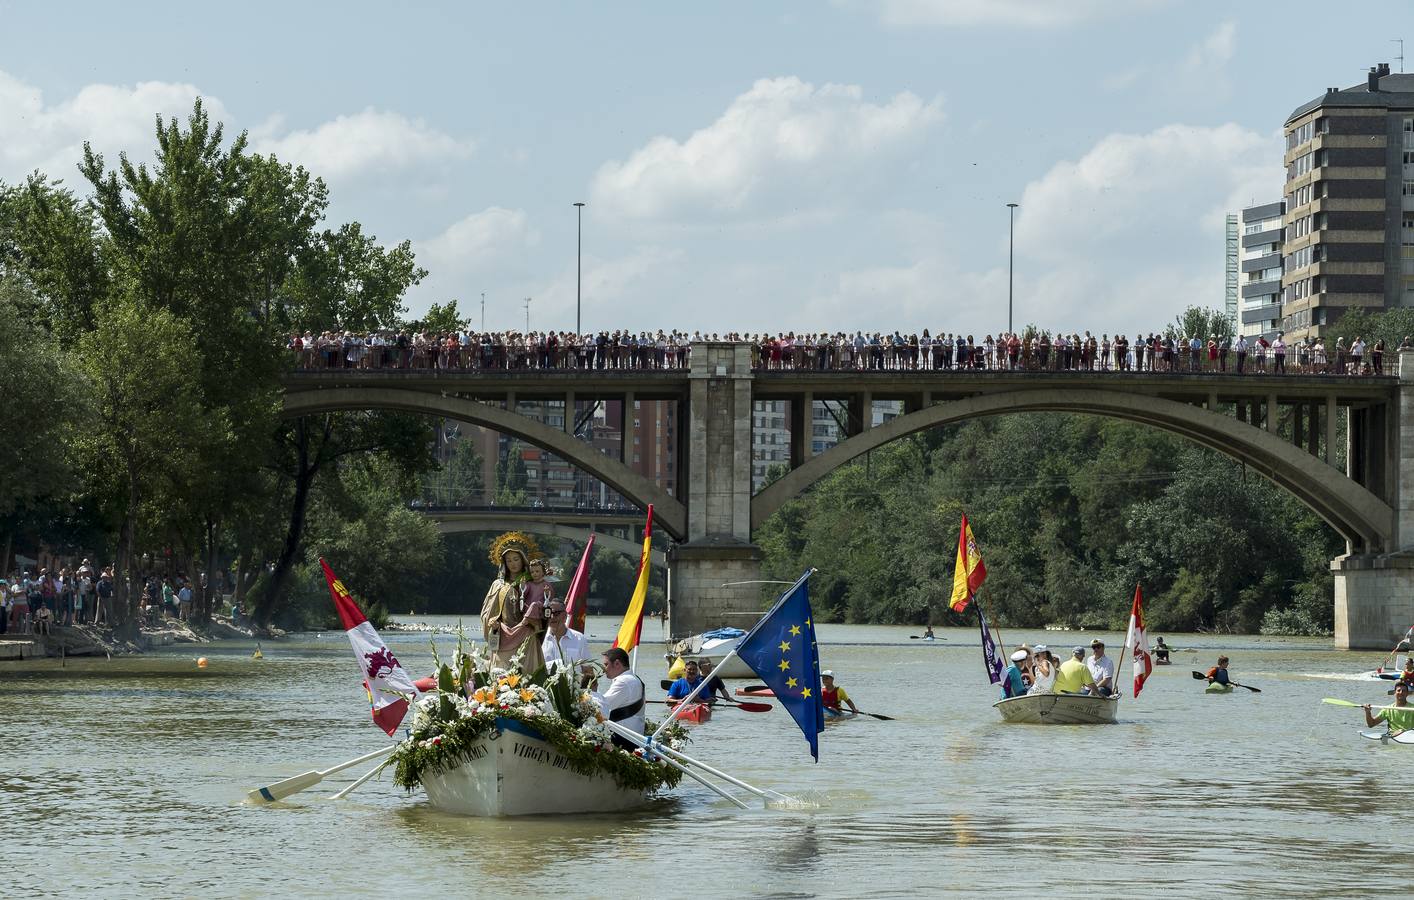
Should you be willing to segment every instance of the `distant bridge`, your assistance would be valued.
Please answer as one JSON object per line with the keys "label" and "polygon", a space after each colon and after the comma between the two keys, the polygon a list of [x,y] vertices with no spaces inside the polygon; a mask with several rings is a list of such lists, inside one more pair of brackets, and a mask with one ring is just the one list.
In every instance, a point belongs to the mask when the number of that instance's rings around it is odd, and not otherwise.
{"label": "distant bridge", "polygon": [[[584,542],[594,533],[596,546],[622,553],[636,560],[642,553],[642,539],[636,540],[603,531],[606,526],[631,533],[636,529],[640,535],[644,519],[641,511],[616,511],[563,509],[551,507],[539,508],[521,508],[420,506],[415,508],[436,522],[438,532],[445,534],[468,532],[501,532],[518,530]],[[656,549],[650,552],[650,565],[666,568],[668,562],[664,550]],[[564,565],[573,567],[577,560],[562,560]]]}
{"label": "distant bridge", "polygon": [[[1395,353],[1397,377],[1196,373],[945,371],[752,371],[748,344],[694,344],[690,370],[364,371],[360,370],[295,371],[285,378],[284,416],[377,408],[423,413],[487,427],[546,449],[600,480],[640,507],[654,504],[656,524],[679,542],[669,553],[675,632],[748,621],[760,607],[754,586],[737,584],[758,579],[760,554],[753,532],[784,503],[842,465],[890,441],[921,430],[987,416],[1023,412],[1067,412],[1118,418],[1173,433],[1224,453],[1291,492],[1345,537],[1348,552],[1335,561],[1337,644],[1344,647],[1387,647],[1414,619],[1414,352]],[[667,490],[572,435],[576,410],[600,400],[664,400],[676,403],[683,428],[676,450],[678,482]],[[789,400],[790,472],[753,496],[751,486],[752,402],[758,400]],[[836,415],[846,439],[819,455],[812,453],[813,410],[823,402]],[[536,400],[564,410],[564,431],[515,413],[520,400]],[[872,400],[901,400],[904,414],[876,428],[871,426]],[[1341,442],[1345,447],[1345,469],[1335,467]]]}

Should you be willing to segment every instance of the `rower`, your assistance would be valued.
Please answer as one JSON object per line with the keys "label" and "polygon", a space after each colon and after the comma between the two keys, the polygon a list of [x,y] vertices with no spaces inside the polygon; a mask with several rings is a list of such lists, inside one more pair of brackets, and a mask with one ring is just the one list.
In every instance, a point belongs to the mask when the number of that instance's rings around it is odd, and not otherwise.
{"label": "rower", "polygon": [[935,639],[934,633],[930,625],[926,625],[925,630],[923,635],[923,639],[931,640]]}
{"label": "rower", "polygon": [[1218,656],[1217,665],[1213,667],[1206,673],[1206,677],[1209,684],[1216,683],[1222,685],[1230,684],[1227,668],[1229,664],[1229,658],[1226,656]]}
{"label": "rower", "polygon": [[1396,682],[1394,708],[1379,709],[1376,714],[1370,703],[1363,706],[1368,727],[1375,727],[1383,720],[1391,732],[1398,733],[1414,728],[1414,707],[1409,707],[1408,698],[1410,687],[1408,682],[1401,680]]}
{"label": "rower", "polygon": [[1157,660],[1163,662],[1169,662],[1170,648],[1165,642],[1163,637],[1159,636],[1156,640],[1156,644],[1154,650],[1154,655]]}
{"label": "rower", "polygon": [[[685,675],[679,678],[670,685],[667,696],[670,701],[681,701],[690,695],[703,681],[698,662],[694,660],[688,660],[685,664]],[[701,693],[706,693],[706,689]]]}
{"label": "rower", "polygon": [[715,702],[718,697],[728,702],[732,702],[724,684],[721,679],[713,674],[714,664],[710,658],[703,657],[699,662],[699,670],[702,676],[708,683],[698,698],[710,704]]}
{"label": "rower", "polygon": [[843,712],[841,704],[847,705],[853,714],[857,715],[859,712],[856,706],[844,689],[836,686],[832,670],[826,670],[821,673],[822,688],[821,693],[823,707],[827,709],[842,714]]}

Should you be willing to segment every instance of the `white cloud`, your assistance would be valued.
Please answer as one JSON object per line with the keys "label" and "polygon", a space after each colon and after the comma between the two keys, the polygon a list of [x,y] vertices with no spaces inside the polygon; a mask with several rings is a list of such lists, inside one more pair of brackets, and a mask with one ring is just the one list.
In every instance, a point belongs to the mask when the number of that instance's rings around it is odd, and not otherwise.
{"label": "white cloud", "polygon": [[1229,20],[1224,22],[1191,49],[1184,63],[1185,67],[1195,70],[1204,70],[1214,66],[1223,66],[1232,59],[1236,50],[1236,37],[1237,27],[1235,22]]}
{"label": "white cloud", "polygon": [[275,134],[271,125],[252,135],[253,146],[258,152],[275,154],[283,160],[300,164],[321,177],[336,178],[469,158],[475,150],[474,140],[455,138],[431,126],[422,119],[410,119],[398,113],[370,107],[351,115],[341,115],[314,128]]}
{"label": "white cloud", "polygon": [[733,101],[716,121],[682,141],[664,136],[655,137],[623,162],[612,161],[602,166],[593,179],[591,201],[620,217],[655,220],[772,217],[832,205],[886,176],[888,163],[919,142],[942,117],[940,99],[929,102],[903,91],[881,105],[867,102],[859,86],[828,84],[818,88],[795,77],[760,80]]}
{"label": "white cloud", "polygon": [[1034,283],[1033,303],[1047,311],[1055,325],[1070,321],[1129,328],[1157,315],[1160,324],[1188,304],[1221,305],[1224,215],[1252,202],[1279,198],[1282,183],[1280,137],[1229,124],[1215,127],[1168,125],[1146,134],[1113,134],[1103,138],[1078,160],[1060,162],[1024,189],[1016,224],[1017,267]]}
{"label": "white cloud", "polygon": [[[149,159],[155,143],[155,115],[185,120],[200,92],[191,84],[150,81],[133,86],[93,84],[84,87],[70,99],[54,104],[47,104],[41,90],[0,70],[0,158],[0,178],[13,182],[38,169],[72,184],[77,180],[76,166],[81,159],[83,142],[88,139],[96,150],[114,159],[119,151],[128,150],[135,162]],[[226,113],[221,101],[206,97],[204,102],[213,119],[222,119]]]}
{"label": "white cloud", "polygon": [[875,0],[874,4],[881,20],[889,26],[949,26],[962,27],[985,26],[1032,27],[1039,28],[1065,26],[1108,16],[1138,13],[1165,4],[1169,0]]}
{"label": "white cloud", "polygon": [[[428,304],[458,297],[468,301],[487,285],[525,277],[530,268],[529,254],[540,242],[540,234],[530,223],[525,211],[491,207],[462,218],[434,237],[413,242],[418,264],[429,270],[429,275],[419,286],[412,289],[409,298],[414,312],[424,311]],[[470,311],[469,303],[463,306],[464,311]]]}

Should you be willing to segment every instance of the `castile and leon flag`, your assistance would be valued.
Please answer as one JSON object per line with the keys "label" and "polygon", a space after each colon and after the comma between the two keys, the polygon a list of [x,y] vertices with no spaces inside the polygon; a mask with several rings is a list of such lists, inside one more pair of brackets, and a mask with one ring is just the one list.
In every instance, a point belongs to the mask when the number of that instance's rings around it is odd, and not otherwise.
{"label": "castile and leon flag", "polygon": [[416,699],[420,692],[394,655],[362,613],[350,594],[322,557],[320,562],[342,624],[349,638],[362,673],[374,723],[390,736],[394,734],[409,710],[409,697]]}
{"label": "castile and leon flag", "polygon": [[954,612],[963,612],[972,600],[985,579],[987,571],[965,513],[961,519],[955,571],[950,606]]}
{"label": "castile and leon flag", "polygon": [[1142,608],[1142,595],[1140,586],[1136,585],[1125,646],[1131,649],[1133,664],[1133,695],[1137,698],[1146,680],[1153,671],[1153,661],[1149,650]]}

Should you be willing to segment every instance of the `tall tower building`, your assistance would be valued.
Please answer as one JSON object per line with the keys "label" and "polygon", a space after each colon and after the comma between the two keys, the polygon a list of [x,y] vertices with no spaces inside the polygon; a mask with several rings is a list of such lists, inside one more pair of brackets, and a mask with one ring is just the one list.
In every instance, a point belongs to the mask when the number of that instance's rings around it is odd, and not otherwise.
{"label": "tall tower building", "polygon": [[1241,262],[1241,311],[1237,324],[1239,333],[1248,338],[1266,336],[1270,341],[1281,329],[1281,309],[1284,200],[1242,209]]}
{"label": "tall tower building", "polygon": [[1387,63],[1370,68],[1366,83],[1345,89],[1328,88],[1323,95],[1295,109],[1286,121],[1285,237],[1282,281],[1282,325],[1290,340],[1320,334],[1349,308],[1380,309],[1414,304],[1414,147],[1414,74],[1391,74]]}
{"label": "tall tower building", "polygon": [[1229,321],[1238,324],[1239,275],[1239,216],[1229,213],[1226,217],[1225,240],[1225,282],[1224,309]]}

